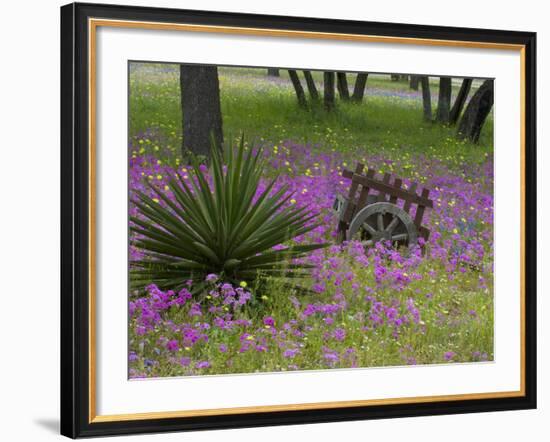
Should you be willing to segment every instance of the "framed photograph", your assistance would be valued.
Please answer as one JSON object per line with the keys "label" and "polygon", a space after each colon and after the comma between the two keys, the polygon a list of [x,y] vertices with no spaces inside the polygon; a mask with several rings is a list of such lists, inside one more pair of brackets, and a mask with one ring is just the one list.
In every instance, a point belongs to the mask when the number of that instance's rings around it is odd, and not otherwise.
{"label": "framed photograph", "polygon": [[71,437],[260,426],[536,408],[536,320],[535,33],[89,4],[72,4],[61,7],[61,310],[61,434]]}

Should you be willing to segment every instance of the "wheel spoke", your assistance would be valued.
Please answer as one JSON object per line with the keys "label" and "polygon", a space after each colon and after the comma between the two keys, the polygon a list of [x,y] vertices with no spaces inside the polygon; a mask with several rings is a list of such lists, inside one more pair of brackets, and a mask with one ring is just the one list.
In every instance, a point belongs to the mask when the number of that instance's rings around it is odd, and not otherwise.
{"label": "wheel spoke", "polygon": [[408,238],[408,234],[406,233],[400,233],[402,234],[393,235],[391,239],[393,240],[391,241],[396,241],[407,240]]}
{"label": "wheel spoke", "polygon": [[365,221],[362,225],[362,226],[369,234],[373,235],[377,232],[376,231],[371,225],[366,222]]}
{"label": "wheel spoke", "polygon": [[399,218],[396,216],[394,216],[392,220],[386,228],[386,232],[390,233],[391,234],[397,226],[399,221]]}
{"label": "wheel spoke", "polygon": [[377,216],[377,227],[380,232],[384,231],[384,225],[383,220],[384,214],[382,213],[378,213]]}
{"label": "wheel spoke", "polygon": [[389,241],[399,245],[411,245],[416,243],[418,233],[414,222],[408,213],[396,205],[389,202],[374,202],[362,208],[354,217],[350,224],[347,239],[359,239],[365,247],[372,246],[379,241]]}

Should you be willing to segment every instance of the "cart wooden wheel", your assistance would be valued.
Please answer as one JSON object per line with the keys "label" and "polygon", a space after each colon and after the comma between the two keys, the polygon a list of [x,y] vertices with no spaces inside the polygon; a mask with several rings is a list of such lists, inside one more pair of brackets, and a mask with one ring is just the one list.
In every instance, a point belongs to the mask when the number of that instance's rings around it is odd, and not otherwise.
{"label": "cart wooden wheel", "polygon": [[413,220],[408,213],[396,205],[388,202],[378,202],[369,205],[360,210],[353,219],[349,227],[347,240],[360,240],[367,247],[373,246],[377,241],[391,241],[394,246],[410,246],[417,243],[418,232]]}

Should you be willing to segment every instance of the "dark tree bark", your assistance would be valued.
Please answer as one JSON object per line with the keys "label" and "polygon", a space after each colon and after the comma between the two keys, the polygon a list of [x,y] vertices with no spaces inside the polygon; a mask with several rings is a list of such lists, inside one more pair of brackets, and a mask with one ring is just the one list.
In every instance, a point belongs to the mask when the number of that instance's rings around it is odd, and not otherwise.
{"label": "dark tree bark", "polygon": [[309,94],[312,101],[318,101],[319,99],[319,94],[317,90],[315,82],[312,75],[310,71],[305,70],[303,72],[306,82]]}
{"label": "dark tree bark", "polygon": [[349,90],[346,73],[344,72],[338,72],[337,75],[337,86],[339,94],[341,99],[345,101],[349,100],[350,96],[349,94]]}
{"label": "dark tree bark", "polygon": [[492,108],[494,100],[494,89],[493,80],[485,80],[470,100],[460,122],[457,134],[459,138],[468,140],[474,143],[478,142],[483,125]]}
{"label": "dark tree bark", "polygon": [[363,100],[366,85],[368,77],[368,73],[358,73],[356,79],[354,89],[352,97],[352,101],[359,103]]}
{"label": "dark tree bark", "polygon": [[450,112],[449,122],[453,125],[457,123],[469,93],[472,83],[473,79],[467,79],[463,79],[460,89]]}
{"label": "dark tree bark", "polygon": [[420,81],[422,88],[423,111],[424,119],[427,121],[432,121],[431,93],[429,83],[429,77],[425,76],[420,77]]}
{"label": "dark tree bark", "polygon": [[327,111],[333,110],[335,106],[335,72],[324,72],[324,106]]}
{"label": "dark tree bark", "polygon": [[390,74],[391,81],[407,81],[409,80],[409,76],[408,75],[400,74]]}
{"label": "dark tree bark", "polygon": [[418,91],[419,87],[419,77],[415,75],[411,75],[410,78],[410,84],[409,82],[410,89],[417,91]]}
{"label": "dark tree bark", "polygon": [[452,86],[452,79],[448,77],[440,77],[439,88],[439,95],[437,108],[436,115],[436,121],[443,123],[449,123],[450,111],[451,96]]}
{"label": "dark tree bark", "polygon": [[212,139],[221,150],[223,141],[222,122],[218,74],[217,67],[213,66],[191,65],[180,65],[180,81],[183,131],[182,152],[184,157],[188,151],[198,155],[209,157]]}
{"label": "dark tree bark", "polygon": [[296,71],[294,70],[288,70],[289,75],[295,91],[299,106],[303,108],[307,108],[307,102],[304,90],[301,84],[300,80]]}
{"label": "dark tree bark", "polygon": [[273,76],[278,77],[280,76],[279,69],[277,68],[268,68],[267,71],[268,71],[267,74],[269,76]]}

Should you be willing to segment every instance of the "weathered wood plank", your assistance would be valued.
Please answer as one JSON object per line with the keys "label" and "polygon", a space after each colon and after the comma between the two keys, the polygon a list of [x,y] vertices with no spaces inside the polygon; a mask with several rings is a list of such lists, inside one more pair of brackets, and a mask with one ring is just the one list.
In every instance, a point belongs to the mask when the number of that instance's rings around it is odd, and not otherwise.
{"label": "weathered wood plank", "polygon": [[[355,168],[355,172],[351,173],[350,176],[346,176],[348,178],[352,179],[352,182],[349,190],[348,197],[350,198],[354,198],[359,184],[358,182],[353,180],[353,176],[354,174],[359,175],[361,175],[364,169],[364,165],[362,163],[358,163]],[[341,175],[345,176],[343,172],[343,174]],[[344,170],[344,172],[346,171],[348,170]]]}
{"label": "weathered wood plank", "polygon": [[[403,198],[405,199],[405,203],[403,208],[405,212],[409,213],[411,206],[411,204],[415,201],[412,201],[412,198],[408,197],[410,198]],[[409,192],[413,194],[415,198],[417,196],[416,192],[417,184],[416,182],[413,182],[410,187]],[[420,203],[416,202],[418,203],[416,204],[422,204]]]}
{"label": "weathered wood plank", "polygon": [[420,226],[418,230],[421,237],[427,242],[429,238],[430,234],[430,230],[423,226]]}
{"label": "weathered wood plank", "polygon": [[[425,206],[423,205],[418,205],[415,216],[414,222],[418,229],[421,226],[425,210]],[[424,198],[428,199],[430,191],[426,188],[424,188],[421,193],[421,197]]]}
{"label": "weathered wood plank", "polygon": [[[399,189],[401,188],[402,184],[402,179],[400,178],[396,178],[394,182],[394,188]],[[394,194],[395,195],[391,195],[389,202],[393,204],[396,204],[398,199],[396,195]]]}
{"label": "weathered wood plank", "polygon": [[355,174],[348,170],[344,170],[342,174],[345,177],[355,179],[360,184],[371,188],[397,197],[413,204],[420,204],[430,208],[433,208],[433,202],[430,200],[417,195],[415,191],[418,184],[414,183],[412,187],[408,190],[402,188],[398,189],[374,179],[359,175],[356,179]]}
{"label": "weathered wood plank", "polygon": [[360,176],[363,172],[365,166],[361,163],[357,163],[354,173],[351,173],[351,176],[348,177],[352,179],[348,195],[348,201],[349,201],[346,212],[345,212],[343,217],[343,221],[349,223],[355,212],[356,204],[355,197],[357,190],[360,185],[358,181],[353,179],[354,176]]}
{"label": "weathered wood plank", "polygon": [[[362,186],[362,190],[357,204],[357,209],[359,210],[363,208],[366,205],[368,197],[370,191],[370,187],[366,186]],[[374,178],[375,174],[375,170],[368,168],[366,176],[369,178]]]}
{"label": "weathered wood plank", "polygon": [[[386,201],[386,192],[380,190],[377,199],[377,201],[380,202]],[[390,185],[390,182],[391,174],[387,173],[385,173],[382,180],[383,184]],[[391,194],[388,195],[391,197]]]}

